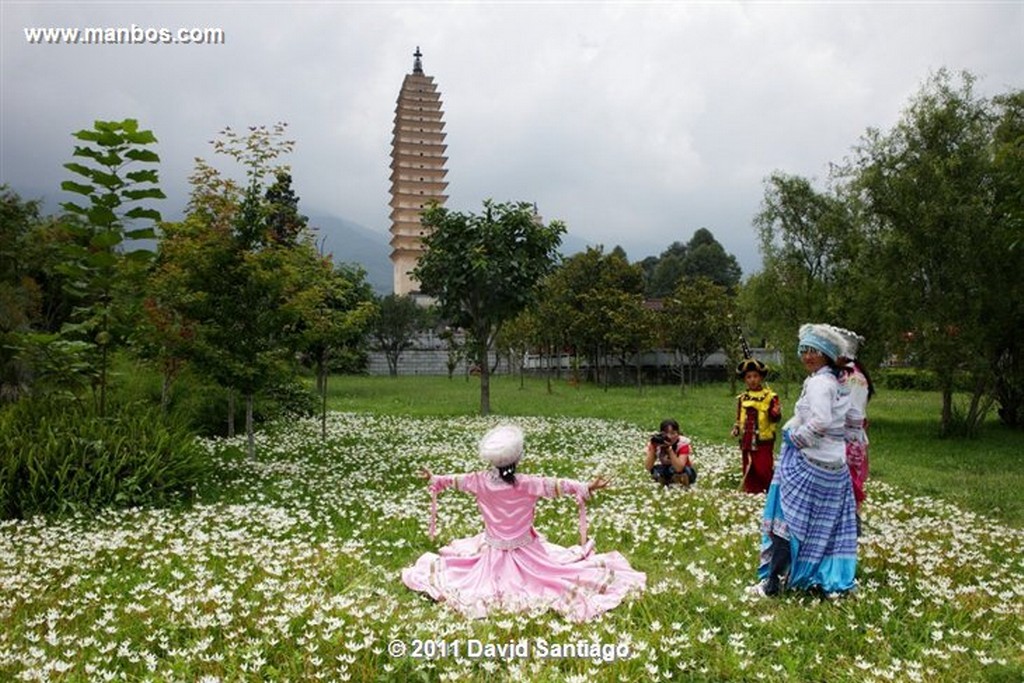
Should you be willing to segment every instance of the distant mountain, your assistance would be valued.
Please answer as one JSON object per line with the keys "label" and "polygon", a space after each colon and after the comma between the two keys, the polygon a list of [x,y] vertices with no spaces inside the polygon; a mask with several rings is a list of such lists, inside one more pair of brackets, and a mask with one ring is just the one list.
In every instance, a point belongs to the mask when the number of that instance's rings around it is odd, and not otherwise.
{"label": "distant mountain", "polygon": [[389,234],[375,231],[360,224],[336,216],[318,215],[309,215],[309,225],[315,228],[317,243],[321,244],[324,252],[333,254],[335,262],[361,265],[367,273],[367,281],[377,294],[387,294],[393,292],[393,272],[390,257]]}

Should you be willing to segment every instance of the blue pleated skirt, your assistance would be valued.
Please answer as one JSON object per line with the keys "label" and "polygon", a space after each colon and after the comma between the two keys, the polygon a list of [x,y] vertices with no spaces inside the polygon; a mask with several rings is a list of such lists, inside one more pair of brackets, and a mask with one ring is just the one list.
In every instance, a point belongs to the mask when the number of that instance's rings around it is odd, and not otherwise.
{"label": "blue pleated skirt", "polygon": [[849,470],[845,465],[836,470],[826,469],[809,462],[795,446],[784,444],[780,460],[767,495],[763,517],[759,576],[763,579],[768,577],[772,548],[771,533],[790,540],[792,562],[788,582],[790,588],[805,589],[819,587],[826,592],[844,592],[853,588],[857,559],[856,507]]}

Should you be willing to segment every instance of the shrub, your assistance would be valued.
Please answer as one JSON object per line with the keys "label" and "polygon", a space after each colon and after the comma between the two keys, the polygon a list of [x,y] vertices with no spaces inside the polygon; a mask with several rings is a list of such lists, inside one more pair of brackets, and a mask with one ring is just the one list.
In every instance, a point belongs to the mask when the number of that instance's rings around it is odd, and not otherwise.
{"label": "shrub", "polygon": [[[877,371],[873,376],[874,380],[882,387],[889,389],[902,390],[933,391],[940,391],[939,379],[934,371],[925,369],[911,368],[884,368]],[[953,378],[954,390],[959,391],[971,391],[967,375],[958,373]]]}
{"label": "shrub", "polygon": [[934,391],[938,389],[938,381],[933,371],[910,368],[886,368],[878,371],[874,377],[880,386],[889,389],[902,390]]}
{"label": "shrub", "polygon": [[110,506],[126,507],[174,502],[190,498],[193,488],[207,473],[207,458],[193,436],[184,426],[171,423],[160,415],[158,408],[129,404],[110,407],[105,419],[78,405],[51,400],[22,400],[0,413],[0,518],[22,518],[39,513],[60,513]]}

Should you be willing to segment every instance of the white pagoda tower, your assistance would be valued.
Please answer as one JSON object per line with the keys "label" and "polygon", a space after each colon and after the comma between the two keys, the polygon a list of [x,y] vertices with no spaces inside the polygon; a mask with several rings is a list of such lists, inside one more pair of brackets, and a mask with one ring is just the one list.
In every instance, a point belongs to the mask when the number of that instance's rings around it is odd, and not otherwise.
{"label": "white pagoda tower", "polygon": [[423,73],[420,48],[416,48],[413,71],[405,76],[397,102],[392,144],[391,181],[391,260],[393,264],[394,293],[398,295],[414,294],[419,292],[419,284],[410,274],[424,251],[422,243],[423,229],[420,220],[421,211],[432,201],[444,206],[446,199],[445,138],[441,97],[433,78]]}

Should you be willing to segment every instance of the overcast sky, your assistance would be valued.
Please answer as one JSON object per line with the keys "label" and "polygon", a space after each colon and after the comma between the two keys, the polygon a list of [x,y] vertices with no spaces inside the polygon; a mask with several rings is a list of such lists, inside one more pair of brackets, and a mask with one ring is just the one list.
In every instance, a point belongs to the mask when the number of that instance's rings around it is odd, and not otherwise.
{"label": "overcast sky", "polygon": [[[830,162],[840,162],[869,126],[888,130],[929,74],[942,67],[976,73],[980,93],[990,95],[1024,87],[1024,2],[811,3],[655,2],[356,3],[352,2],[2,2],[0,179],[27,197],[56,202],[70,199],[58,190],[75,143],[69,134],[102,119],[136,118],[158,136],[165,218],[180,217],[194,157],[202,156],[229,174],[239,174],[226,157],[214,156],[209,142],[221,128],[287,122],[298,147],[288,159],[304,213],[337,215],[384,234],[389,229],[389,156],[396,98],[419,45],[425,70],[440,86],[447,132],[450,208],[477,212],[483,199],[535,201],[545,219],[562,219],[572,236],[609,248],[620,243],[635,262],[708,227],[748,274],[761,268],[751,221],[762,201],[765,177],[776,170],[823,180]],[[219,45],[67,45],[27,43],[25,27],[131,27],[143,28],[221,27],[227,42]]]}

